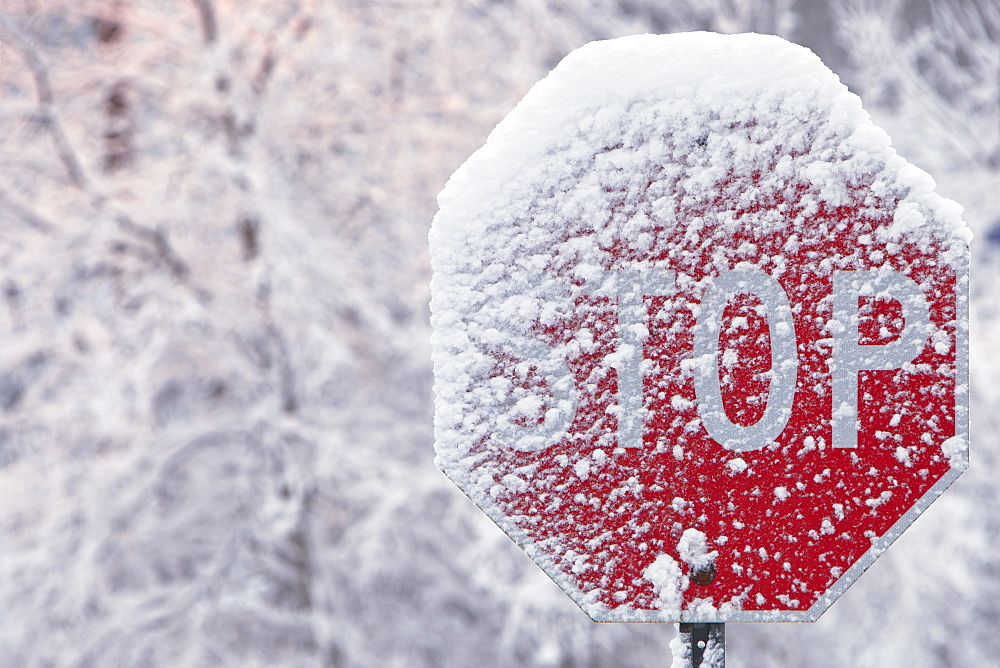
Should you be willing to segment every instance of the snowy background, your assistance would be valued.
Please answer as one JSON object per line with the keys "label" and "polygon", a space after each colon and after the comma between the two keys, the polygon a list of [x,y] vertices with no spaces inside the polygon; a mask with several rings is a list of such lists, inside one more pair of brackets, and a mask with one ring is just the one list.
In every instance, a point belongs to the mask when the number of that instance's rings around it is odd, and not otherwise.
{"label": "snowy background", "polygon": [[934,175],[940,193],[963,204],[973,231],[972,467],[816,624],[727,625],[730,666],[1000,666],[1000,486],[1000,363],[996,359],[1000,276],[1000,2],[968,1],[520,0],[303,1],[5,0],[0,17],[0,614],[0,664],[33,666],[186,665],[303,666],[665,666],[672,625],[594,624],[433,466],[427,234],[439,189],[527,89],[567,53],[588,41],[632,33],[698,30],[772,32],[813,48],[859,96],[902,155]]}

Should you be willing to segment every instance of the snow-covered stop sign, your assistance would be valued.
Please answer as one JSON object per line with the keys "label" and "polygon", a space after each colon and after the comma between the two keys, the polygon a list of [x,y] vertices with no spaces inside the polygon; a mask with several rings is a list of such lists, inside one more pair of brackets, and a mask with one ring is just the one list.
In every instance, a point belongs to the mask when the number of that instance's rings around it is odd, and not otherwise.
{"label": "snow-covered stop sign", "polygon": [[530,91],[446,185],[431,232],[437,460],[438,466],[596,621],[751,621],[816,619],[968,465],[967,268],[969,234],[957,205],[934,194],[931,178],[899,157],[853,95],[811,52],[772,36],[695,34],[638,36],[590,44],[571,54]]}

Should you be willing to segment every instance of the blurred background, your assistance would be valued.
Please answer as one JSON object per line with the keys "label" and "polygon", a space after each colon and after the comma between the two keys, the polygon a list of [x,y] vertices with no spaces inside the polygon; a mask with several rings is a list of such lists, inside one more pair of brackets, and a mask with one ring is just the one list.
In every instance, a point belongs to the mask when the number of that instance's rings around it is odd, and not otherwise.
{"label": "blurred background", "polygon": [[668,666],[672,624],[594,624],[433,465],[427,233],[443,183],[530,87],[571,50],[589,41],[632,33],[701,30],[774,33],[811,48],[856,92],[903,156],[935,176],[940,193],[961,203],[973,230],[972,467],[816,624],[728,624],[729,666],[1000,666],[1000,510],[997,476],[1000,430],[1000,199],[1000,3],[996,0],[668,0],[173,0],[4,0],[0,22],[0,665],[17,666]]}

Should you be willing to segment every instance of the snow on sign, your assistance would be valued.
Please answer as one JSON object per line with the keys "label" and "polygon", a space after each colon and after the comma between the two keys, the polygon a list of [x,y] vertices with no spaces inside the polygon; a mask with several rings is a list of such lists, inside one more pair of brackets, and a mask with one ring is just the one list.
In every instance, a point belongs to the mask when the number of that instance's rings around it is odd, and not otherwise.
{"label": "snow on sign", "polygon": [[857,98],[810,52],[773,36],[697,34],[638,36],[590,44],[571,54],[530,91],[446,185],[431,232],[437,465],[595,620],[712,622],[816,619],[968,465],[967,268],[969,234],[957,205],[934,194],[931,178],[896,155],[885,132],[874,126]]}

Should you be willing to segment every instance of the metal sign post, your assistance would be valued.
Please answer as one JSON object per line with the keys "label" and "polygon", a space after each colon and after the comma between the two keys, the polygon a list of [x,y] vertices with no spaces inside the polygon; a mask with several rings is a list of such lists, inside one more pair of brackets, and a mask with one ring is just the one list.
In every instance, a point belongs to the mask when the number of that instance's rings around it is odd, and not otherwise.
{"label": "metal sign post", "polygon": [[685,668],[725,668],[725,623],[679,623],[678,628],[680,654],[674,656],[675,661],[679,659]]}

